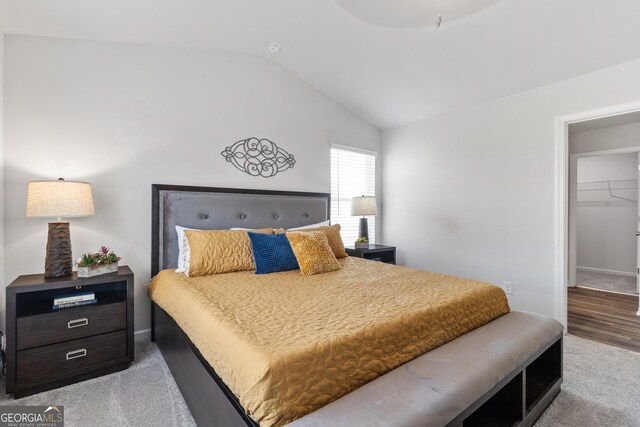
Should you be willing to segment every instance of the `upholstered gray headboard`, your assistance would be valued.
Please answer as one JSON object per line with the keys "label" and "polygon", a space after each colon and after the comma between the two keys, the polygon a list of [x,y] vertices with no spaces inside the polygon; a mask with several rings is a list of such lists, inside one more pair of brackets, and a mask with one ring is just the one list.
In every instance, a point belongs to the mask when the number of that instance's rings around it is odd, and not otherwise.
{"label": "upholstered gray headboard", "polygon": [[313,193],[217,188],[168,185],[152,184],[152,259],[151,272],[153,276],[163,269],[176,267],[178,255],[177,235],[175,229],[176,225],[199,229],[228,229],[233,227],[254,228],[289,228],[316,223],[329,219],[330,205],[330,195],[326,193]]}

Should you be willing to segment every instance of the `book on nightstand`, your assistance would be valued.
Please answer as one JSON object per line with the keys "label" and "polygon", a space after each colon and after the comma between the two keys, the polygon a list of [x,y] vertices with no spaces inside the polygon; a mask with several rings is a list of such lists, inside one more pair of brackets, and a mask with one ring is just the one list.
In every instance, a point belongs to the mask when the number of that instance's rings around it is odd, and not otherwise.
{"label": "book on nightstand", "polygon": [[80,306],[92,304],[96,304],[97,303],[97,299],[94,299],[90,300],[82,301],[71,303],[53,305],[53,309],[55,310],[67,308]]}
{"label": "book on nightstand", "polygon": [[88,292],[86,293],[77,294],[62,296],[58,297],[54,299],[53,304],[53,309],[59,309],[79,306],[98,303],[94,292]]}

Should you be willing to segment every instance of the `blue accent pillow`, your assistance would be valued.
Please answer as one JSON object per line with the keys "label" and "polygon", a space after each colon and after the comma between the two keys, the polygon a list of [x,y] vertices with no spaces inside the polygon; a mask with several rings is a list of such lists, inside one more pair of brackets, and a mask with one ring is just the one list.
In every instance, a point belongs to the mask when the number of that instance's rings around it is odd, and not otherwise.
{"label": "blue accent pillow", "polygon": [[256,268],[256,274],[262,274],[299,269],[299,266],[289,242],[285,234],[275,234],[273,235],[249,232],[248,234],[250,239]]}

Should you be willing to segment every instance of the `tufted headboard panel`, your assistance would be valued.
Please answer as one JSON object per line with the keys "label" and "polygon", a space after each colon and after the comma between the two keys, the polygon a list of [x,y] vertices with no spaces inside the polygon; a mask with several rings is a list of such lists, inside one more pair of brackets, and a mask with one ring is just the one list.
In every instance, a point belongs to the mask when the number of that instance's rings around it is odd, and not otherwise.
{"label": "tufted headboard panel", "polygon": [[168,185],[152,184],[152,259],[151,272],[153,276],[163,269],[177,267],[178,245],[175,225],[199,229],[228,229],[233,227],[252,228],[289,228],[321,222],[329,219],[330,205],[330,193],[314,193],[218,188]]}

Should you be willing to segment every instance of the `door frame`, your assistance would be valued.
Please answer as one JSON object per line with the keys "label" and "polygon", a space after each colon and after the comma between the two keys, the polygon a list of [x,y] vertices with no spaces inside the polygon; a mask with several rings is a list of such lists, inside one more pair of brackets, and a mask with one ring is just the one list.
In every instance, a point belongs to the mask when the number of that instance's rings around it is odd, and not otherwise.
{"label": "door frame", "polygon": [[[568,246],[568,279],[567,286],[572,287],[576,286],[577,258],[577,159],[585,157],[590,157],[606,155],[625,154],[636,153],[640,156],[640,150],[640,146],[632,146],[630,147],[617,148],[570,154],[569,161],[569,181],[568,204],[569,208],[568,215],[568,237],[569,241]],[[640,215],[640,204],[638,204],[638,215]],[[638,163],[640,166],[640,158],[638,156]],[[635,278],[639,275],[633,274]]]}
{"label": "door frame", "polygon": [[569,187],[569,139],[568,128],[569,124],[636,112],[640,111],[640,101],[622,104],[556,117],[556,148],[555,185],[556,189],[555,212],[555,264],[554,268],[555,284],[555,318],[567,328],[567,306],[569,238],[568,234],[569,228],[568,224],[569,216]]}

